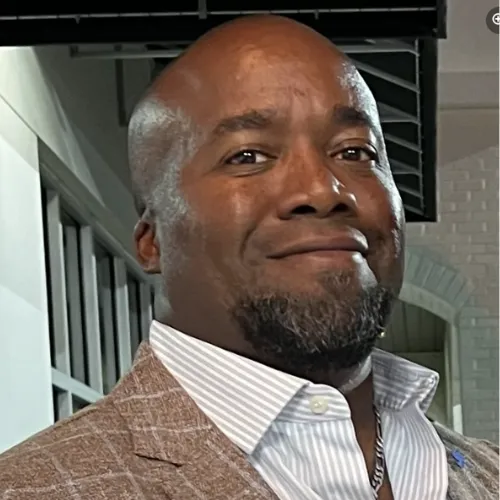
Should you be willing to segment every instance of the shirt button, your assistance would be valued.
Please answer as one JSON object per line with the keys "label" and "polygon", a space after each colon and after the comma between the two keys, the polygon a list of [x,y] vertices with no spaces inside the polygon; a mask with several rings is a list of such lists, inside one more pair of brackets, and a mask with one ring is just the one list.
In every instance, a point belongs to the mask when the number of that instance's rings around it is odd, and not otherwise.
{"label": "shirt button", "polygon": [[310,408],[313,413],[318,414],[324,414],[328,409],[328,402],[327,398],[319,396],[315,396],[311,398],[310,403]]}

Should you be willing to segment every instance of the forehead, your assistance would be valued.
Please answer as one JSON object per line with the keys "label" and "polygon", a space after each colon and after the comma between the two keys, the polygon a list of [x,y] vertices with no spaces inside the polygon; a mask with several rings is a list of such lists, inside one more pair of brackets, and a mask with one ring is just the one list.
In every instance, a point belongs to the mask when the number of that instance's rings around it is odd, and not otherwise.
{"label": "forehead", "polygon": [[322,57],[308,58],[303,54],[267,52],[261,49],[255,48],[242,51],[234,57],[216,61],[209,72],[201,72],[195,77],[191,72],[188,79],[196,84],[196,98],[190,102],[190,106],[200,125],[212,125],[222,118],[244,112],[250,109],[273,109],[291,119],[295,116],[301,119],[311,116],[322,116],[336,105],[342,105],[360,109],[377,121],[377,108],[372,95],[365,83],[352,65],[340,57]]}

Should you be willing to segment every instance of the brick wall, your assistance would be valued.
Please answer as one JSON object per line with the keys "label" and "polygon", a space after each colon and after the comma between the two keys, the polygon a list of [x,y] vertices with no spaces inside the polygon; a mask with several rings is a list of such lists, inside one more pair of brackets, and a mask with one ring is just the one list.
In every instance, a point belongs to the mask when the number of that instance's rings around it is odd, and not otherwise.
{"label": "brick wall", "polygon": [[438,222],[431,224],[408,224],[408,245],[428,248],[452,265],[468,280],[472,292],[456,318],[460,367],[464,434],[477,437],[483,437],[498,442],[499,436],[499,311],[499,262],[499,151],[497,146],[482,151],[470,157],[439,167],[438,172]]}

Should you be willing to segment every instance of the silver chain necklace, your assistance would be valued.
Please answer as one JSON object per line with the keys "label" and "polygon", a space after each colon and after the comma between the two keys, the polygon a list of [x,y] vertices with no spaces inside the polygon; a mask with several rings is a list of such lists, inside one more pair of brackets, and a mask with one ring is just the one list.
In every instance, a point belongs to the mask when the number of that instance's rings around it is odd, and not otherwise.
{"label": "silver chain necklace", "polygon": [[384,446],[382,432],[381,417],[378,408],[374,405],[373,407],[376,420],[376,430],[375,453],[375,465],[374,470],[370,479],[371,486],[376,498],[384,480],[385,474],[385,463]]}

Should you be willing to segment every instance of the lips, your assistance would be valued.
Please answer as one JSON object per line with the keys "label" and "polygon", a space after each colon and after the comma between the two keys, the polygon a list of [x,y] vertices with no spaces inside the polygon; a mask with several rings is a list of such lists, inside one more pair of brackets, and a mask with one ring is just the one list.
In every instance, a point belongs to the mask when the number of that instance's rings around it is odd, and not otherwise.
{"label": "lips", "polygon": [[365,256],[368,250],[368,245],[365,237],[361,235],[352,235],[340,234],[338,235],[332,235],[328,237],[316,238],[310,238],[288,244],[276,252],[272,253],[269,257],[273,259],[280,259],[295,255],[305,254],[319,252],[358,252]]}

